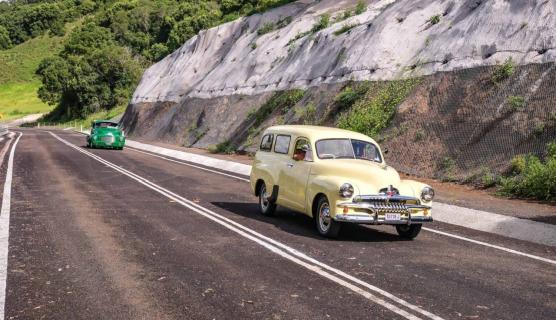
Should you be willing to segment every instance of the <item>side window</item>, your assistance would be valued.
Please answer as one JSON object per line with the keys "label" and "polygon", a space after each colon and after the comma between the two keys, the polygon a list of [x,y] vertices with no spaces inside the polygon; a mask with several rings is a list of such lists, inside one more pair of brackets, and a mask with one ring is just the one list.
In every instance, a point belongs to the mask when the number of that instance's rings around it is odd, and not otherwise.
{"label": "side window", "polygon": [[287,154],[289,151],[289,145],[291,140],[291,136],[281,135],[277,135],[274,150],[277,153],[283,154]]}
{"label": "side window", "polygon": [[268,151],[268,152],[272,150],[272,146],[274,135],[272,134],[268,134],[264,136],[263,136],[260,147],[261,152],[262,151]]}
{"label": "side window", "polygon": [[310,144],[308,140],[304,138],[301,138],[296,141],[293,158],[297,161],[313,161],[313,156]]}

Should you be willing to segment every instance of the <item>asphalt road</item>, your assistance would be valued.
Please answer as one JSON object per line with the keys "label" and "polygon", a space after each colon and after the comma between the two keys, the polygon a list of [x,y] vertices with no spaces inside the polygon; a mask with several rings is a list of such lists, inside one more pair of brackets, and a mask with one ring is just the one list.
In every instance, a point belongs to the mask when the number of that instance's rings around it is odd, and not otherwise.
{"label": "asphalt road", "polygon": [[[11,204],[5,312],[7,319],[402,319],[556,319],[556,265],[426,231],[413,241],[401,241],[391,227],[348,226],[337,241],[318,237],[309,218],[282,209],[276,218],[258,216],[256,202],[245,181],[209,172],[128,149],[120,151],[86,149],[84,136],[64,131],[56,131],[57,138],[47,131],[22,129],[23,134],[15,152]],[[433,223],[433,228],[546,258],[556,260],[556,249],[439,223]],[[7,156],[0,170],[0,181],[5,181]],[[0,152],[8,140],[0,141]]]}

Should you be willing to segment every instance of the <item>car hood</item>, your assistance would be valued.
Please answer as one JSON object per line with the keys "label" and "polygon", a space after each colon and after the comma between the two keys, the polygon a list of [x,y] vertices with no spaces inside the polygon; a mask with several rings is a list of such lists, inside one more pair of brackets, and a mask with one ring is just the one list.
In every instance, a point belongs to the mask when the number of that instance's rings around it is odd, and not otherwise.
{"label": "car hood", "polygon": [[348,159],[332,159],[328,160],[323,160],[313,167],[312,174],[324,176],[333,174],[336,177],[342,177],[345,182],[351,183],[356,190],[356,194],[365,195],[369,195],[378,194],[380,189],[386,188],[390,185],[399,190],[401,195],[415,196],[415,192],[410,184],[405,183],[400,177],[397,171],[393,168],[386,165],[364,160]]}

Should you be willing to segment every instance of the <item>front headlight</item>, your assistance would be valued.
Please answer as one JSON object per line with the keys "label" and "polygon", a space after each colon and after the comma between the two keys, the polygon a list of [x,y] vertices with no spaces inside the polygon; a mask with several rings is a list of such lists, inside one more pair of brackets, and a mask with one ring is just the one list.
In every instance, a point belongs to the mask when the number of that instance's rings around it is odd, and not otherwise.
{"label": "front headlight", "polygon": [[424,187],[422,190],[421,195],[421,199],[424,201],[428,202],[433,200],[435,194],[433,189],[430,187]]}
{"label": "front headlight", "polygon": [[354,189],[352,185],[348,183],[344,183],[340,188],[339,193],[341,197],[345,198],[349,198],[353,195],[354,191]]}

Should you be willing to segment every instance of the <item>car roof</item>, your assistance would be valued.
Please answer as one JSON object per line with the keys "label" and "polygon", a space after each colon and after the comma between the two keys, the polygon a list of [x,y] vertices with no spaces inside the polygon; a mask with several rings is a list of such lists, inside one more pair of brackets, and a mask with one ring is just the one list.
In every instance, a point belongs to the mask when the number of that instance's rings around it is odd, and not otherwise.
{"label": "car roof", "polygon": [[296,136],[302,136],[314,141],[323,139],[342,138],[356,139],[376,143],[373,139],[363,134],[348,130],[330,127],[305,125],[282,125],[278,126],[273,126],[268,128],[264,133],[286,134],[290,134]]}
{"label": "car roof", "polygon": [[118,125],[119,123],[114,121],[108,120],[94,120],[93,123],[109,123],[116,124]]}

